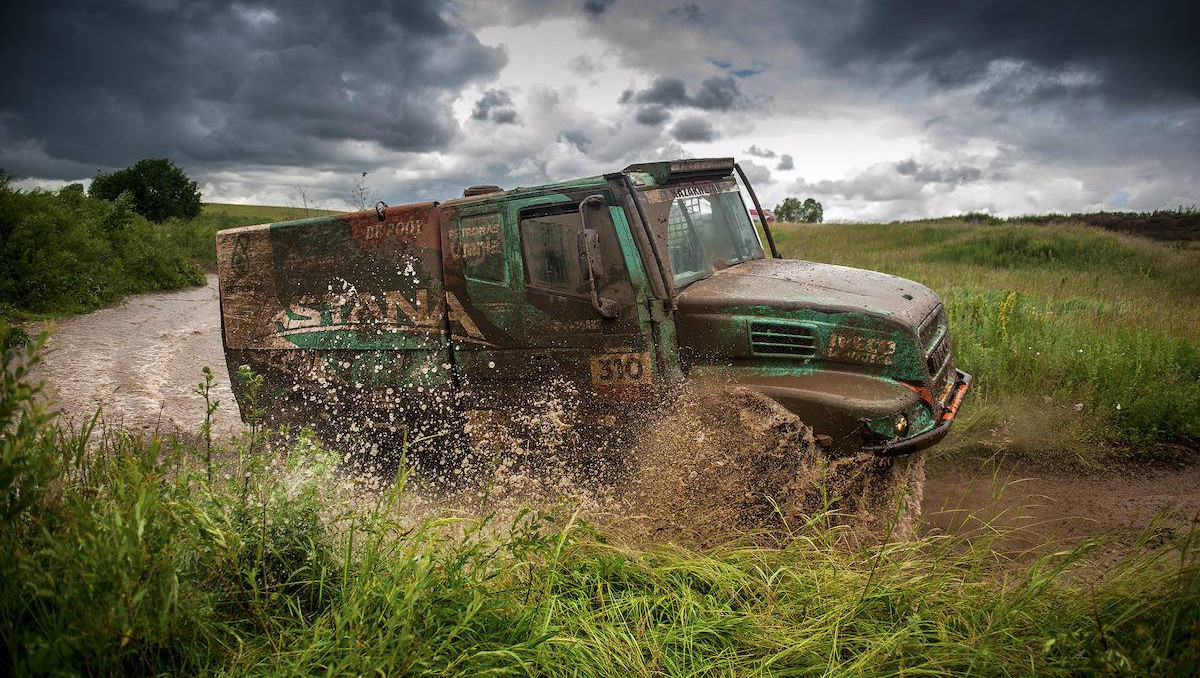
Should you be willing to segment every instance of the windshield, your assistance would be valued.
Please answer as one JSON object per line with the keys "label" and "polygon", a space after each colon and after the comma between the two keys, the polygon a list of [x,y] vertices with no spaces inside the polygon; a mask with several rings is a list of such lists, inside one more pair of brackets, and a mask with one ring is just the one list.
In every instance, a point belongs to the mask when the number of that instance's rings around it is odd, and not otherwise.
{"label": "windshield", "polygon": [[725,181],[649,190],[642,194],[648,218],[652,224],[665,225],[670,264],[675,287],[680,289],[719,270],[748,260],[763,258],[763,251],[735,182]]}

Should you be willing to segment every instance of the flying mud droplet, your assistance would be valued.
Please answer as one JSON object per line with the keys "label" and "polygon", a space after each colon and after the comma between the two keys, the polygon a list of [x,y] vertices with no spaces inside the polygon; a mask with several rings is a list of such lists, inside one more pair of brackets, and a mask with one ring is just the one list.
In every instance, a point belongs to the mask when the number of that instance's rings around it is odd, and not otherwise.
{"label": "flying mud droplet", "polygon": [[908,537],[919,512],[924,473],[923,457],[879,458],[868,454],[832,459],[815,443],[811,430],[772,399],[749,389],[687,385],[666,404],[641,412],[634,433],[612,440],[580,424],[579,395],[565,383],[550,383],[537,390],[517,412],[476,411],[467,416],[463,432],[469,443],[449,457],[415,455],[411,460],[417,490],[424,500],[409,507],[423,516],[438,513],[513,516],[528,506],[543,508],[570,503],[619,542],[642,546],[667,542],[702,549],[734,539],[779,544],[817,515],[824,524],[845,524],[854,540]]}

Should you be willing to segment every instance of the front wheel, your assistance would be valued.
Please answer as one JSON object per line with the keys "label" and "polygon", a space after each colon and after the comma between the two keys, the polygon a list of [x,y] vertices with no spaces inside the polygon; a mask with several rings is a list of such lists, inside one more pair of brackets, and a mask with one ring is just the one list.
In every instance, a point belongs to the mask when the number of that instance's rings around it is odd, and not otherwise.
{"label": "front wheel", "polygon": [[748,535],[776,541],[814,525],[847,525],[855,535],[869,534],[884,538],[907,538],[919,513],[924,477],[924,456],[886,458],[864,453],[833,458],[817,444],[810,428],[776,401],[754,390],[739,387],[690,385],[655,418],[651,418],[633,451],[634,472],[630,489],[651,537],[700,545]]}

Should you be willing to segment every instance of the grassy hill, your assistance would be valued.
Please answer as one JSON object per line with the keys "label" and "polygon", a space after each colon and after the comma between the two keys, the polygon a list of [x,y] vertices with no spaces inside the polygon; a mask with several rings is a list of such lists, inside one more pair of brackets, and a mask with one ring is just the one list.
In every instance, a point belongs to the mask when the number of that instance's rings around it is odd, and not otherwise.
{"label": "grassy hill", "polygon": [[337,214],[341,212],[334,210],[330,210],[285,206],[269,206],[215,203],[204,203],[202,212],[202,216],[213,217],[226,217],[230,219],[239,221],[248,220],[254,223],[269,223],[318,216]]}

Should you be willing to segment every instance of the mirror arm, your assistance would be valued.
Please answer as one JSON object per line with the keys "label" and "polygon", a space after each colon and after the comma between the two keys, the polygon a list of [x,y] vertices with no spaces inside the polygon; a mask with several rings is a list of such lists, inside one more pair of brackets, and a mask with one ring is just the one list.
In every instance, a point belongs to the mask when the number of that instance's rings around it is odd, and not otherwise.
{"label": "mirror arm", "polygon": [[741,178],[743,184],[746,188],[758,213],[759,219],[765,235],[767,239],[770,250],[774,258],[778,259],[782,258],[776,247],[772,234],[765,217],[765,214],[753,189],[740,165],[735,163],[734,167]]}
{"label": "mirror arm", "polygon": [[595,229],[590,228],[588,207],[598,204],[602,207],[606,204],[604,196],[598,195],[590,195],[581,202],[578,209],[584,229],[583,236],[583,251],[586,267],[592,305],[601,316],[607,319],[617,318],[618,310],[616,303],[609,299],[601,298],[598,293],[593,263],[593,249],[598,258],[599,252]]}

